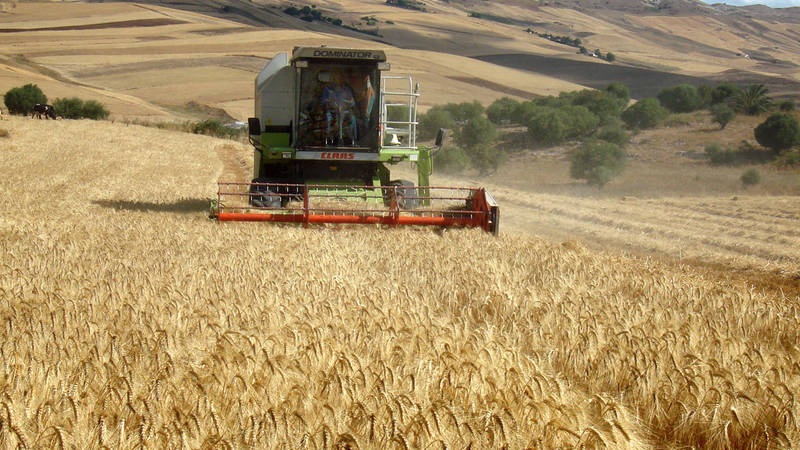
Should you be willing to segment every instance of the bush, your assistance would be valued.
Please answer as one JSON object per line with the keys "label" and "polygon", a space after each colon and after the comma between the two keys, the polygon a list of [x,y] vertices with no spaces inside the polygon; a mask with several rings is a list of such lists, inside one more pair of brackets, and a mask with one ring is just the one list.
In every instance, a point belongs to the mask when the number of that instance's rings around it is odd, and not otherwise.
{"label": "bush", "polygon": [[740,180],[745,187],[753,186],[761,182],[761,178],[760,174],[755,168],[750,168],[741,175]]}
{"label": "bush", "polygon": [[620,146],[624,146],[628,144],[630,138],[627,132],[619,126],[613,125],[611,126],[604,127],[598,130],[596,135],[597,139],[607,142],[613,143]]}
{"label": "bush", "polygon": [[459,123],[463,123],[475,117],[481,116],[485,109],[479,102],[475,101],[471,102],[464,102],[459,104],[451,103],[444,106],[444,109],[449,112],[453,118]]}
{"label": "bush", "polygon": [[478,169],[481,175],[485,175],[494,171],[496,171],[499,166],[505,159],[505,153],[494,148],[488,145],[480,145],[482,146],[472,147],[469,151],[469,156],[471,164],[474,168]]}
{"label": "bush", "polygon": [[405,122],[409,121],[409,107],[402,105],[392,105],[387,107],[387,121],[400,121]]}
{"label": "bush", "polygon": [[0,129],[0,138],[5,138],[9,137],[9,133],[8,130],[4,129]]}
{"label": "bush", "polygon": [[735,118],[735,112],[728,105],[724,103],[719,103],[721,104],[714,105],[711,109],[712,118],[713,122],[718,123],[722,129],[726,128],[727,124]]}
{"label": "bush", "polygon": [[216,137],[228,137],[232,135],[232,130],[224,126],[219,120],[211,119],[207,119],[193,124],[191,128],[192,133],[206,135]]}
{"label": "bush", "polygon": [[433,161],[435,170],[447,173],[457,173],[466,169],[469,164],[469,158],[462,148],[458,147],[447,147],[433,154]]}
{"label": "bush", "polygon": [[35,104],[47,104],[47,98],[38,86],[34,84],[28,84],[21,87],[14,88],[6,92],[4,96],[4,102],[9,112],[13,114],[33,114]]}
{"label": "bush", "polygon": [[667,117],[668,111],[662,107],[657,99],[653,98],[645,98],[632,105],[622,113],[622,118],[628,127],[633,128],[644,129],[651,128],[655,126]]}
{"label": "bush", "polygon": [[706,85],[701,85],[697,87],[698,94],[701,99],[701,109],[711,105],[712,101],[712,94],[713,90],[710,86]]}
{"label": "bush", "polygon": [[521,103],[509,97],[503,97],[493,102],[486,110],[486,114],[489,120],[494,123],[499,125],[503,122],[513,122],[515,119],[516,112]]}
{"label": "bush", "polygon": [[715,87],[711,92],[711,105],[715,105],[728,102],[741,92],[741,88],[735,84],[729,83],[723,83]]}
{"label": "bush", "polygon": [[695,87],[687,84],[683,84],[673,87],[662,89],[657,96],[658,99],[662,105],[671,111],[680,113],[685,112],[691,112],[701,108],[703,104],[703,100]]}
{"label": "bush", "polygon": [[78,119],[82,118],[84,103],[81,99],[75,97],[71,98],[58,98],[54,100],[53,105],[56,115],[68,119]]}
{"label": "bush", "polygon": [[766,152],[743,140],[736,149],[723,150],[718,143],[708,144],[705,148],[705,152],[711,165],[733,165],[759,163],[768,161],[774,157],[773,153]]}
{"label": "bush", "polygon": [[776,113],[769,117],[755,128],[754,132],[757,142],[763,146],[771,149],[774,153],[779,153],[790,148],[794,145],[800,143],[800,126],[796,118],[790,114],[784,113]]}
{"label": "bush", "polygon": [[626,164],[626,155],[624,151],[620,146],[607,142],[590,140],[583,143],[579,150],[573,152],[570,156],[570,174],[572,178],[579,179],[584,179],[591,185],[602,187],[615,177],[623,172]]}
{"label": "bush", "polygon": [[614,62],[616,58],[614,54],[612,52],[608,52],[605,58],[608,62]]}
{"label": "bush", "polygon": [[790,112],[795,110],[795,105],[794,101],[790,100],[783,100],[785,101],[781,101],[778,105],[780,111],[786,112]]}
{"label": "bush", "polygon": [[776,161],[776,165],[783,168],[787,168],[800,167],[800,150],[791,150],[783,153],[778,157]]}
{"label": "bush", "polygon": [[456,135],[456,140],[460,146],[468,149],[473,148],[486,146],[496,138],[497,132],[495,125],[485,117],[481,116],[476,116],[467,121]]}
{"label": "bush", "polygon": [[620,83],[616,82],[612,82],[602,90],[616,97],[619,101],[623,108],[627,105],[630,100],[630,96],[628,88],[624,85]]}
{"label": "bush", "polygon": [[418,128],[418,135],[420,139],[433,139],[441,128],[449,129],[453,130],[457,128],[457,124],[450,113],[440,106],[435,106],[429,110],[426,114],[422,115],[418,118],[419,123]]}
{"label": "bush", "polygon": [[565,138],[570,139],[584,137],[594,132],[598,127],[600,120],[597,115],[592,112],[584,106],[568,106],[561,109],[566,119],[566,123]]}
{"label": "bush", "polygon": [[568,119],[565,114],[561,109],[551,108],[539,108],[533,112],[528,121],[527,126],[529,135],[533,138],[536,143],[547,145],[554,145],[563,142],[567,137],[567,125]]}

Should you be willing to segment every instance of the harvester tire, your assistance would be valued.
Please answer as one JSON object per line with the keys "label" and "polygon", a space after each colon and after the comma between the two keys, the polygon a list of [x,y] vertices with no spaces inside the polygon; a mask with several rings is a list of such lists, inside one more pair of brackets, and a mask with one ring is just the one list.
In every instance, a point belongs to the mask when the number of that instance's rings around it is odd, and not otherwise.
{"label": "harvester tire", "polygon": [[[278,208],[282,207],[282,197],[276,194],[266,186],[250,185],[250,194],[263,193],[262,195],[251,195],[250,200],[251,206],[270,208]],[[257,178],[252,180],[253,183],[269,183],[275,181],[265,178]]]}
{"label": "harvester tire", "polygon": [[413,182],[406,180],[394,180],[389,183],[390,186],[397,186],[399,187],[395,190],[397,197],[398,206],[402,209],[415,209],[419,207],[420,202],[418,198],[408,198],[410,197],[418,197],[418,192]]}

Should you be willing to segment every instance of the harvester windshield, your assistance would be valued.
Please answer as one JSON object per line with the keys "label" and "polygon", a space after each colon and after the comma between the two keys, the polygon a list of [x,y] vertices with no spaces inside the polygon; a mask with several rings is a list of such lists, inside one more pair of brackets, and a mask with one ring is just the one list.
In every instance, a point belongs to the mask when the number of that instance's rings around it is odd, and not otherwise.
{"label": "harvester windshield", "polygon": [[339,148],[344,147],[365,151],[378,151],[379,105],[378,93],[379,71],[375,64],[351,64],[315,63],[301,71],[300,83],[298,143],[301,147],[312,148]]}

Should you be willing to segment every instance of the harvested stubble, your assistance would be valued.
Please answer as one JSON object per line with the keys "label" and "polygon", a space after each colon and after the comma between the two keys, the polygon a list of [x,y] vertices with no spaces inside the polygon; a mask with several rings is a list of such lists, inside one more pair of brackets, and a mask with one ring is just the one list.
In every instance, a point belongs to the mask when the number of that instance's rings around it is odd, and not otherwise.
{"label": "harvested stubble", "polygon": [[16,146],[0,143],[0,163],[9,173],[0,182],[9,202],[0,220],[0,330],[0,446],[100,448],[197,448],[201,446],[415,448],[566,447],[782,447],[797,444],[798,332],[798,299],[772,297],[653,264],[587,252],[578,245],[553,245],[534,239],[489,237],[478,231],[435,232],[365,228],[333,230],[239,224],[218,225],[205,218],[202,201],[186,199],[185,193],[211,194],[222,164],[215,159],[215,139],[105,123],[13,121]]}

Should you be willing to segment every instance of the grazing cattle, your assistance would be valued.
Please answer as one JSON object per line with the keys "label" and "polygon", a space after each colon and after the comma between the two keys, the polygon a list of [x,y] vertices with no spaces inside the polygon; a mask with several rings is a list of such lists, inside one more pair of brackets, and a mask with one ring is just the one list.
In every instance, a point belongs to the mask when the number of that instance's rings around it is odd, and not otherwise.
{"label": "grazing cattle", "polygon": [[50,118],[56,121],[56,115],[53,106],[44,104],[36,104],[34,107],[34,115],[41,119],[44,114],[46,118]]}

